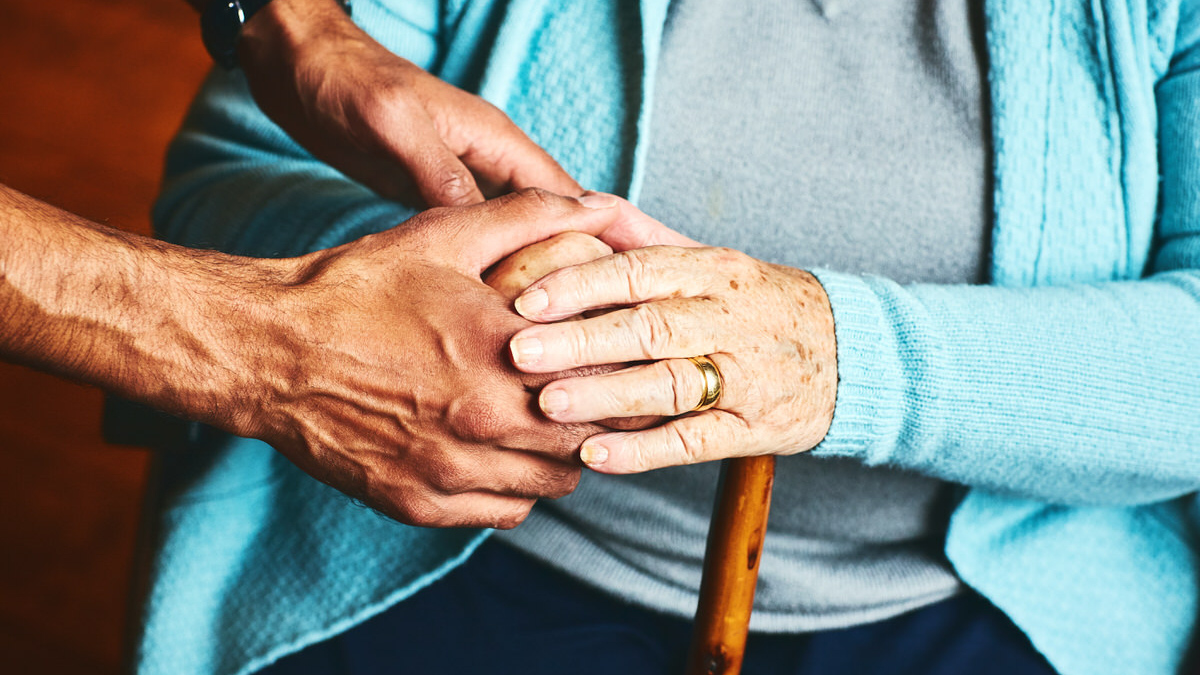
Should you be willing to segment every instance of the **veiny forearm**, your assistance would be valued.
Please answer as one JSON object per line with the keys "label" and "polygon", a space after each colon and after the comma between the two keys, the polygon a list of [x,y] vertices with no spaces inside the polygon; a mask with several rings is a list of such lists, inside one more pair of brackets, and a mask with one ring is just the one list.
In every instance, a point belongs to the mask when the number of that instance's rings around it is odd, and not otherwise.
{"label": "veiny forearm", "polygon": [[228,428],[237,427],[248,405],[235,397],[248,395],[246,383],[255,354],[277,340],[279,334],[265,325],[273,324],[271,291],[283,286],[288,262],[251,260],[207,251],[191,250],[100,226],[0,185],[0,357],[100,387],[149,405]]}

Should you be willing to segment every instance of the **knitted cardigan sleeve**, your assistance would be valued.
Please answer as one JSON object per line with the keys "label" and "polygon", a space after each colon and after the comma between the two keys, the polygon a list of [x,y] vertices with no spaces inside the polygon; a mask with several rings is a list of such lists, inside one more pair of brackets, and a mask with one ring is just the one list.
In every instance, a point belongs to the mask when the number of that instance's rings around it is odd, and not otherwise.
{"label": "knitted cardigan sleeve", "polygon": [[815,455],[853,457],[873,465],[891,465],[1011,496],[1068,504],[1139,504],[1171,498],[1200,489],[1200,45],[1200,22],[1195,9],[1183,8],[1169,72],[1155,86],[1161,191],[1152,255],[1146,273],[1138,279],[1031,287],[899,285],[885,279],[818,272],[834,307],[838,344],[839,388],[833,426]]}

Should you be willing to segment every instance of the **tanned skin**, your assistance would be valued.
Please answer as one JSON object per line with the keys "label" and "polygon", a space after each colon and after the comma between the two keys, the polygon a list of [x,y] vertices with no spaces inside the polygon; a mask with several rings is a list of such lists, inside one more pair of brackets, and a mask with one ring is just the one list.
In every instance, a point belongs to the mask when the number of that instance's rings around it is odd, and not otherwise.
{"label": "tanned skin", "polygon": [[[537,187],[573,197],[584,190],[543,150],[524,134],[503,112],[480,97],[450,85],[383,47],[353,22],[335,0],[273,0],[246,23],[238,43],[238,60],[258,106],[295,140],[319,158],[382,195],[415,206],[462,206],[525,187]],[[210,0],[188,0],[198,8]]]}
{"label": "tanned skin", "polygon": [[[515,526],[537,498],[561,496],[573,489],[580,473],[577,449],[593,425],[558,425],[537,414],[531,398],[547,379],[517,373],[505,355],[504,340],[529,323],[512,313],[511,303],[479,280],[484,269],[523,247],[569,229],[600,234],[629,212],[612,197],[592,197],[589,205],[532,188],[482,204],[484,197],[538,185],[574,197],[582,188],[494,106],[443,82],[383,48],[353,23],[334,0],[275,0],[248,21],[238,45],[240,63],[260,106],[313,154],[384,195],[418,206],[457,206],[425,212],[401,228],[301,258],[262,260],[188,249],[100,226],[0,185],[0,357],[106,389],[118,395],[238,434],[267,441],[307,472],[403,522],[437,526]],[[634,229],[613,226],[609,235],[629,239]],[[187,0],[199,11],[209,0]]]}
{"label": "tanned skin", "polygon": [[[387,51],[353,23],[334,0],[274,0],[246,23],[237,49],[241,67],[262,110],[316,156],[387,197],[433,208],[386,232],[299,258],[267,260],[189,249],[101,226],[0,185],[0,358],[45,370],[241,436],[265,440],[306,472],[398,520],[417,525],[514,527],[537,500],[573,491],[580,474],[579,446],[602,428],[590,423],[555,423],[537,410],[536,394],[553,375],[520,373],[508,357],[507,340],[532,323],[513,312],[511,299],[532,277],[533,264],[497,264],[523,249],[570,230],[597,236],[607,242],[599,247],[576,237],[524,253],[552,269],[617,250],[673,241],[674,234],[615,196],[582,193],[580,186],[496,108]],[[501,294],[480,280],[487,269]],[[188,0],[198,11],[210,0]]]}
{"label": "tanned skin", "polygon": [[136,401],[243,436],[265,440],[311,475],[403,522],[422,525],[512,527],[522,521],[536,499],[568,494],[580,479],[579,447],[599,426],[553,423],[538,412],[535,398],[550,376],[520,374],[507,357],[507,339],[532,324],[513,312],[510,300],[482,282],[481,275],[509,255],[562,232],[577,231],[626,242],[637,227],[628,220],[628,204],[611,196],[593,195],[579,200],[530,189],[467,207],[430,209],[394,229],[338,247],[290,259],[253,259],[179,247],[95,224],[0,186],[0,357],[105,389]]}

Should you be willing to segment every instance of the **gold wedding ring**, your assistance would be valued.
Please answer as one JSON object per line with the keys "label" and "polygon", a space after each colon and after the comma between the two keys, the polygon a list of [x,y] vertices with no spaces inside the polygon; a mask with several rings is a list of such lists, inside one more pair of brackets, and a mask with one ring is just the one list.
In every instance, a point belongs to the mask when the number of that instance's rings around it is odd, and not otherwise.
{"label": "gold wedding ring", "polygon": [[707,410],[715,406],[721,397],[723,390],[723,381],[719,370],[714,362],[707,356],[697,356],[688,358],[697,368],[700,372],[704,381],[704,390],[699,403],[690,411],[694,412]]}

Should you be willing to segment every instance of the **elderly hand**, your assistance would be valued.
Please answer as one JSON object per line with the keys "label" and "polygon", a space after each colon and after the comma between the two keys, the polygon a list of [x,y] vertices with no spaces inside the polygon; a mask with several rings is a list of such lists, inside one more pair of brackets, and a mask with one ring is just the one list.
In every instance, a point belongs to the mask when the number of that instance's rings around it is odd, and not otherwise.
{"label": "elderly hand", "polygon": [[533,282],[554,271],[565,267],[590,261],[613,253],[613,249],[598,238],[581,232],[571,231],[556,235],[548,239],[530,245],[510,255],[487,272],[482,280],[512,302]]}
{"label": "elderly hand", "polygon": [[238,57],[258,106],[296,141],[320,159],[386,197],[417,206],[449,206],[470,204],[515,189],[538,187],[573,197],[583,190],[545,151],[528,138],[503,112],[482,99],[441,81],[412,63],[393,54],[353,23],[334,0],[275,0],[248,21],[239,40]]}
{"label": "elderly hand", "polygon": [[[519,313],[536,322],[555,322],[523,329],[509,343],[516,367],[528,373],[550,373],[587,365],[650,361],[617,372],[556,380],[542,389],[538,404],[550,419],[568,424],[641,415],[679,416],[662,425],[643,431],[599,434],[586,440],[580,455],[591,468],[604,473],[628,473],[737,456],[798,453],[812,448],[824,437],[832,421],[837,379],[836,352],[832,314],[825,292],[811,273],[767,263],[730,249],[654,246],[627,251],[557,271],[533,284],[515,301]],[[692,413],[705,392],[704,375],[688,357],[708,355],[722,375],[723,393],[714,408]],[[602,316],[571,322],[560,321],[591,309],[622,307]]]}
{"label": "elderly hand", "polygon": [[516,249],[569,229],[619,238],[631,236],[615,197],[597,196],[580,201],[531,190],[470,207],[430,210],[392,230],[298,259],[282,291],[263,298],[273,320],[252,324],[245,331],[254,338],[235,345],[251,353],[231,356],[246,362],[226,370],[240,373],[244,381],[230,388],[246,403],[239,423],[223,425],[237,433],[266,440],[307,473],[402,522],[427,526],[516,526],[538,498],[563,496],[573,490],[579,478],[578,446],[601,428],[590,424],[556,424],[539,415],[533,397],[551,377],[519,373],[506,358],[507,339],[530,323],[513,313],[509,301],[481,282],[480,274]]}
{"label": "elderly hand", "polygon": [[[613,253],[613,248],[595,237],[579,232],[566,232],[545,241],[533,244],[513,254],[497,265],[484,277],[484,281],[510,300],[515,300],[531,283],[556,270],[600,258]],[[641,429],[660,422],[661,418],[657,416],[626,417],[597,420],[600,425],[615,429]],[[627,237],[631,235],[639,240],[654,235],[661,235],[665,229],[653,231],[642,228],[624,228]],[[637,217],[642,213],[633,208],[627,201],[621,200],[621,206]],[[608,366],[594,370],[601,372],[611,372],[621,366]],[[659,223],[642,217],[643,222]],[[612,236],[616,232],[610,231],[610,239],[617,240]]]}

